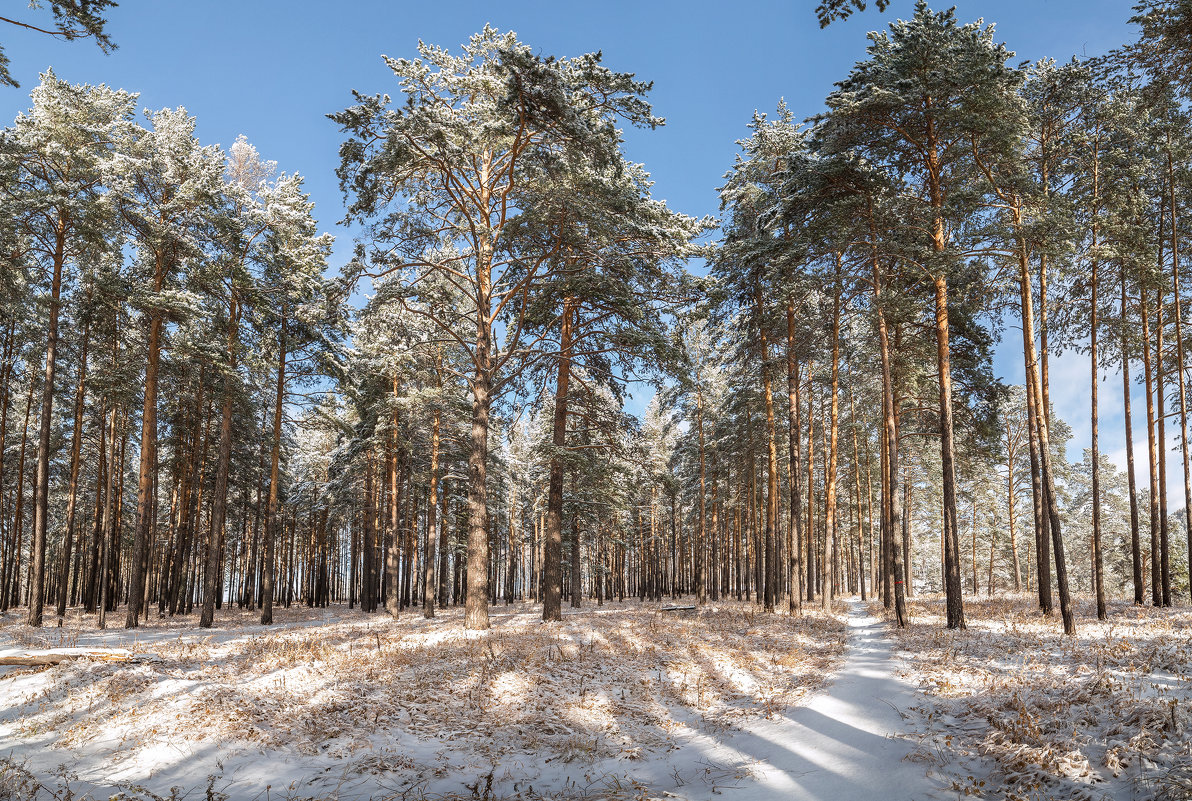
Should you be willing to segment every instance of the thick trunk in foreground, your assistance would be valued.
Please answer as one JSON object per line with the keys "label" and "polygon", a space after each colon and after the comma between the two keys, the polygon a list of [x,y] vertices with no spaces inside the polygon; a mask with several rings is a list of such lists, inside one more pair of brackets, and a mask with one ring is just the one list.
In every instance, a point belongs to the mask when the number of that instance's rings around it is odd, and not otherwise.
{"label": "thick trunk in foreground", "polygon": [[489,558],[487,488],[487,462],[491,373],[488,337],[482,334],[477,356],[479,365],[473,377],[472,422],[469,456],[468,519],[465,608],[465,628],[475,630],[489,629],[489,597],[488,564]]}

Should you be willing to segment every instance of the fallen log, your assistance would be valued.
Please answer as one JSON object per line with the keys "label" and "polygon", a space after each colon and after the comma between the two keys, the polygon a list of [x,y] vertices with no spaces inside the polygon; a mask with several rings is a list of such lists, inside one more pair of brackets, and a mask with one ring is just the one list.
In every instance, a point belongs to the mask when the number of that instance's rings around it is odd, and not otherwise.
{"label": "fallen log", "polygon": [[694,604],[689,606],[674,606],[662,607],[659,611],[663,612],[684,611],[692,611],[697,608]]}
{"label": "fallen log", "polygon": [[0,666],[53,666],[67,661],[82,660],[129,663],[138,663],[161,662],[160,657],[147,653],[133,653],[123,649],[47,649],[14,653],[0,653]]}

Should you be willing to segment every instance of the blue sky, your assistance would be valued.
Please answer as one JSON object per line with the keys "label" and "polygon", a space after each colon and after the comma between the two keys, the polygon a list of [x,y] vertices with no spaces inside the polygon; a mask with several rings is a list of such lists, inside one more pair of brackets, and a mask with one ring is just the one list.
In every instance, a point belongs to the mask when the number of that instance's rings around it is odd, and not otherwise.
{"label": "blue sky", "polygon": [[[47,65],[70,82],[104,83],[140,93],[143,106],[185,106],[197,119],[203,143],[229,145],[242,133],[282,170],[304,174],[323,228],[338,235],[335,265],[348,258],[352,235],[336,225],[343,208],[334,173],[341,134],[325,115],[350,105],[352,88],[367,93],[391,91],[394,83],[379,55],[414,56],[418,39],[453,48],[488,23],[517,31],[522,40],[543,53],[567,56],[601,49],[608,67],[654,81],[653,104],[668,124],[660,130],[627,132],[629,156],[645,164],[655,179],[655,194],[680,211],[697,216],[717,213],[716,189],[753,110],[772,110],[782,97],[799,118],[816,113],[833,86],[864,53],[867,31],[885,26],[886,18],[910,15],[914,0],[894,0],[885,16],[871,10],[820,31],[814,17],[815,0],[710,2],[536,2],[480,3],[322,2],[269,0],[178,2],[171,0],[124,0],[110,15],[109,33],[120,48],[107,57],[89,42],[63,43],[38,34],[5,27],[2,40],[22,89],[0,88],[0,119],[8,121],[28,105],[27,93]],[[1132,38],[1130,0],[965,0],[955,3],[960,19],[996,22],[997,34],[1022,59],[1100,54]],[[1088,442],[1088,374],[1083,357],[1058,358],[1053,367],[1053,397],[1060,415],[1073,425],[1072,459]],[[1105,450],[1121,462],[1120,378],[1109,376],[1102,387]],[[1022,381],[1017,331],[1008,327],[995,365],[1008,382]],[[14,17],[35,20],[23,7]],[[1142,413],[1141,397],[1135,397],[1135,417]],[[1168,467],[1178,475],[1178,454]]]}

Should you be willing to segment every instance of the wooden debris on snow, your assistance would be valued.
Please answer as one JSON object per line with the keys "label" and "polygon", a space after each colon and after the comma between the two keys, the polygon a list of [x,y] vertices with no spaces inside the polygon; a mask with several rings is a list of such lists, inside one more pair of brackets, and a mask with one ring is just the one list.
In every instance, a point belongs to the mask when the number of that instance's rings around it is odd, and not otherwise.
{"label": "wooden debris on snow", "polygon": [[125,649],[98,649],[70,648],[68,649],[49,649],[9,653],[0,653],[0,666],[52,666],[64,662],[78,660],[137,663],[160,662],[160,657],[147,653],[133,653]]}

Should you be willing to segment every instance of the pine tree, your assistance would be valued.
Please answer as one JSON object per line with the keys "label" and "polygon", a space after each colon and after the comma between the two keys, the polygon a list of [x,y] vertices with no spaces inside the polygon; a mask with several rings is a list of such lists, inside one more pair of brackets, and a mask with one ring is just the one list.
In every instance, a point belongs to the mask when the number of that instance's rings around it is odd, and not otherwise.
{"label": "pine tree", "polygon": [[0,154],[13,178],[3,189],[16,216],[17,231],[27,258],[44,274],[48,288],[48,308],[45,340],[44,379],[41,386],[30,582],[31,592],[28,624],[41,626],[46,578],[45,563],[48,527],[50,454],[63,286],[72,279],[67,270],[80,271],[83,263],[102,257],[112,239],[113,206],[104,196],[105,185],[132,132],[131,119],[136,97],[104,86],[71,86],[48,71],[32,94],[33,108],[4,133]]}
{"label": "pine tree", "polygon": [[966,225],[981,206],[973,187],[979,184],[982,164],[998,169],[1012,156],[1024,112],[1017,94],[1022,75],[1005,64],[1011,53],[994,43],[992,31],[977,24],[959,25],[953,11],[935,13],[921,0],[912,19],[891,24],[889,33],[872,33],[868,56],[828,98],[830,134],[825,137],[830,151],[857,150],[876,164],[886,165],[905,186],[904,196],[912,201],[908,212],[925,235],[917,245],[914,260],[922,265],[933,285],[939,383],[939,424],[943,462],[945,565],[949,628],[965,627],[960,581],[951,364],[949,280],[962,280],[966,255],[971,246],[964,241]]}
{"label": "pine tree", "polygon": [[[405,274],[413,287],[422,276],[436,272],[459,284],[468,305],[459,311],[471,327],[470,339],[460,339],[451,317],[425,310],[438,327],[468,351],[472,360],[473,418],[469,470],[468,603],[466,626],[477,629],[488,628],[489,564],[487,479],[490,408],[495,394],[520,371],[524,347],[520,320],[511,318],[504,348],[498,353],[494,336],[498,320],[520,306],[549,273],[555,252],[550,244],[507,236],[513,222],[533,210],[533,179],[543,163],[578,153],[598,164],[611,162],[616,155],[615,119],[652,127],[660,122],[641,98],[649,86],[602,67],[598,53],[560,61],[536,56],[511,33],[502,34],[487,26],[456,55],[422,44],[418,60],[386,58],[409,102],[402,110],[390,108],[387,97],[354,95],[358,104],[332,117],[350,137],[341,147],[340,181],[345,193],[353,196],[348,218],[370,223],[368,252],[374,271]],[[427,255],[447,245],[453,254],[449,259],[430,259]],[[400,197],[402,211],[395,215],[387,204]]]}
{"label": "pine tree", "polygon": [[136,627],[144,602],[151,522],[156,517],[157,431],[158,393],[165,320],[187,302],[174,283],[183,267],[199,259],[204,249],[203,237],[221,190],[224,159],[217,148],[200,146],[194,135],[195,120],[182,109],[160,111],[149,114],[150,128],[142,133],[131,149],[133,167],[121,173],[112,191],[119,199],[122,218],[138,251],[139,266],[149,272],[133,303],[143,310],[146,326],[145,367],[136,525],[130,569],[129,599],[126,627]]}

